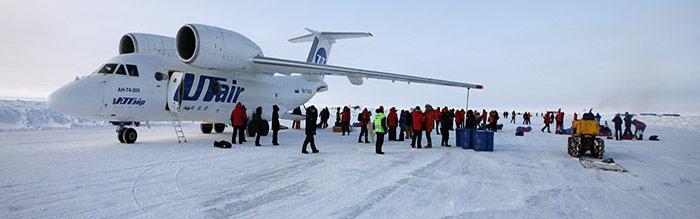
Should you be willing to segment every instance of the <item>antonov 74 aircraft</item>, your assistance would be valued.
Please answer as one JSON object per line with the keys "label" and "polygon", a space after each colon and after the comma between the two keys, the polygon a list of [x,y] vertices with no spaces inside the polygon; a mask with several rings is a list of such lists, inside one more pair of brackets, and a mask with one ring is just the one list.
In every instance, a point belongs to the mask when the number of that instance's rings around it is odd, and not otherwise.
{"label": "antonov 74 aircraft", "polygon": [[203,133],[222,132],[230,121],[230,113],[237,102],[247,105],[248,116],[259,106],[263,107],[263,118],[271,118],[272,105],[279,105],[281,118],[295,118],[287,112],[309,101],[315,94],[329,90],[324,80],[325,75],[345,76],[353,85],[362,85],[364,77],[397,81],[481,89],[480,85],[330,65],[326,65],[332,44],[337,40],[373,36],[369,32],[321,32],[308,29],[309,34],[288,40],[293,43],[312,42],[306,62],[266,57],[258,45],[246,37],[236,32],[212,26],[197,24],[186,24],[179,29],[175,38],[143,33],[127,33],[121,39],[119,45],[119,55],[109,60],[90,75],[78,79],[54,91],[48,98],[48,104],[53,109],[68,115],[108,121],[117,126],[118,140],[123,143],[135,143],[138,134],[132,126],[138,126],[141,122],[158,121],[174,121],[178,141],[185,140],[179,121],[201,121],[201,129]]}

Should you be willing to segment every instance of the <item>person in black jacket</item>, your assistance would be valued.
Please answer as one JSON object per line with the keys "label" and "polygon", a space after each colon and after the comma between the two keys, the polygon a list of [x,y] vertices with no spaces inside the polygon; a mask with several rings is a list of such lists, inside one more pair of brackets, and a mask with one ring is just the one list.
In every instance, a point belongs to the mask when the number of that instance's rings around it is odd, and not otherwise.
{"label": "person in black jacket", "polygon": [[311,145],[312,153],[316,153],[320,152],[316,149],[314,136],[316,133],[317,121],[318,113],[316,109],[312,104],[311,106],[306,109],[306,123],[305,132],[306,136],[302,149],[302,153],[307,154],[308,154],[307,147],[307,146],[310,142]]}
{"label": "person in black jacket", "polygon": [[256,140],[255,141],[255,146],[261,146],[260,141],[261,134],[263,131],[263,127],[262,122],[263,124],[262,117],[262,107],[257,107],[255,112],[252,117],[251,123],[253,130],[255,133]]}
{"label": "person in black jacket", "polygon": [[440,127],[442,135],[441,146],[450,147],[452,146],[450,145],[449,144],[449,130],[451,130],[452,129],[453,113],[449,111],[447,107],[444,107],[442,111],[440,121],[441,119],[441,123],[443,125]]}
{"label": "person in black jacket", "polygon": [[477,125],[478,125],[478,121],[476,117],[476,116],[472,110],[468,110],[466,114],[465,123],[465,128],[470,129],[476,129]]}
{"label": "person in black jacket", "polygon": [[622,122],[623,122],[618,113],[612,120],[613,124],[614,122],[615,130],[615,139],[619,141],[622,135]]}
{"label": "person in black jacket", "polygon": [[279,113],[279,108],[277,105],[273,105],[272,122],[272,126],[271,128],[273,132],[272,135],[272,144],[275,146],[279,145],[278,140],[278,132],[280,129],[280,125],[278,111]]}
{"label": "person in black jacket", "polygon": [[328,120],[330,116],[330,113],[327,107],[326,107],[320,112],[321,122],[317,126],[323,129],[324,129],[328,127]]}

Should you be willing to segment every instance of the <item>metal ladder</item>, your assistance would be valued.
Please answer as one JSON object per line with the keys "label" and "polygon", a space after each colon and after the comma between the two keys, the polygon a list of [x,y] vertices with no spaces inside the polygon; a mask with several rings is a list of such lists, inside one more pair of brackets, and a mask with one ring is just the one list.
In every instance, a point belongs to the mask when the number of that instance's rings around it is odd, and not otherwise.
{"label": "metal ladder", "polygon": [[178,143],[182,143],[182,142],[186,143],[187,141],[185,137],[184,132],[182,128],[181,123],[177,115],[177,113],[173,113],[173,116],[175,119],[174,123],[173,121],[174,130],[176,134],[178,141]]}

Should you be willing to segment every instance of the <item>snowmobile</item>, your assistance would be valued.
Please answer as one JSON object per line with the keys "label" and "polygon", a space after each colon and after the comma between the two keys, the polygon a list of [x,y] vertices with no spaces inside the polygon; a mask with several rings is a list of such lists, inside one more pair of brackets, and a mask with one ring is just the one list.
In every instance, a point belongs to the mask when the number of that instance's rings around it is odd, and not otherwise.
{"label": "snowmobile", "polygon": [[597,137],[600,131],[600,125],[594,118],[592,113],[585,113],[582,120],[574,121],[574,128],[575,132],[572,136],[568,138],[568,154],[573,157],[580,157],[584,155],[589,151],[591,152],[591,156],[600,159],[604,158],[605,147],[603,139]]}

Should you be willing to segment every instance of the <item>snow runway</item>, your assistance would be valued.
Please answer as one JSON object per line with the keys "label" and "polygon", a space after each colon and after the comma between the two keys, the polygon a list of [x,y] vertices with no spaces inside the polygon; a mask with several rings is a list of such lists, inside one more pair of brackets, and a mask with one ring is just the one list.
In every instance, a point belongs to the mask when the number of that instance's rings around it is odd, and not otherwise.
{"label": "snow runway", "polygon": [[[0,214],[5,218],[74,218],[78,217],[109,218],[249,218],[254,217],[277,218],[402,218],[565,217],[642,218],[655,217],[694,218],[700,211],[696,207],[700,201],[700,153],[697,127],[682,128],[669,125],[674,118],[649,118],[647,133],[661,135],[661,142],[618,142],[606,140],[607,154],[631,172],[625,173],[596,171],[582,168],[577,160],[567,157],[565,136],[532,132],[523,137],[513,136],[513,126],[506,126],[506,131],[496,133],[495,152],[486,153],[439,146],[439,136],[433,135],[434,149],[411,150],[408,142],[385,142],[385,156],[374,155],[374,144],[356,144],[356,131],[349,138],[322,129],[317,138],[320,154],[312,155],[300,154],[303,131],[285,131],[280,134],[281,147],[269,146],[270,137],[263,138],[264,147],[254,147],[251,137],[248,143],[227,150],[210,147],[214,139],[230,139],[230,133],[206,135],[200,134],[196,125],[184,126],[189,143],[177,144],[171,126],[156,126],[151,129],[139,128],[139,141],[133,145],[118,144],[112,128],[71,129],[61,130],[0,132]],[[684,124],[698,124],[692,116],[693,121]]]}

